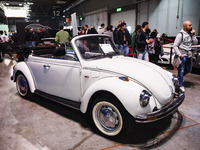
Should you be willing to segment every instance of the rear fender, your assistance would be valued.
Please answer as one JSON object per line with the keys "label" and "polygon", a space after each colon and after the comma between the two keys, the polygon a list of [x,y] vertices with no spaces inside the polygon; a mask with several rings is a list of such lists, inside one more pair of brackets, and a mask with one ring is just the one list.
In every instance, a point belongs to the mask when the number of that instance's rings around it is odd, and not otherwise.
{"label": "rear fender", "polygon": [[37,89],[36,88],[31,72],[29,68],[25,62],[21,62],[17,64],[14,69],[13,74],[13,81],[16,82],[16,78],[17,76],[20,72],[23,73],[27,80],[29,85],[30,91],[31,93],[35,93],[33,92]]}

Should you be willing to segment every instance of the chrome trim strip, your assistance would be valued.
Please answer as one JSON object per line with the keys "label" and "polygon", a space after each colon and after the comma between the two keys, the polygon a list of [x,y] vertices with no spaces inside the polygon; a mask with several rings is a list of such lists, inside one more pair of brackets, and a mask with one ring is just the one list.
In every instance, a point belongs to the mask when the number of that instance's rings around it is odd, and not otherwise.
{"label": "chrome trim strip", "polygon": [[78,102],[62,98],[52,95],[46,93],[38,90],[37,91],[36,89],[34,93],[48,99],[56,102],[61,104],[75,109],[80,110],[80,108],[81,102]]}

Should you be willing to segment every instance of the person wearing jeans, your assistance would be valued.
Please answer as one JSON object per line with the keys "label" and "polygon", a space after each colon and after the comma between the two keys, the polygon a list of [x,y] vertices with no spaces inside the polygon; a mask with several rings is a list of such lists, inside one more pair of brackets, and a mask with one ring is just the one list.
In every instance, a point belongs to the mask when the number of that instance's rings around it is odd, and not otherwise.
{"label": "person wearing jeans", "polygon": [[147,46],[143,52],[142,51],[138,51],[137,49],[137,58],[142,60],[149,61],[149,56]]}
{"label": "person wearing jeans", "polygon": [[178,76],[180,88],[182,92],[185,92],[184,85],[184,76],[192,71],[192,53],[191,48],[192,50],[192,44],[197,44],[198,42],[198,41],[195,35],[195,31],[192,27],[192,23],[189,21],[185,21],[183,24],[183,29],[177,34],[173,47],[176,55],[181,58],[181,63],[179,67],[178,68]]}
{"label": "person wearing jeans", "polygon": [[120,49],[123,55],[124,54],[126,56],[130,55],[129,54],[129,50],[128,45],[124,44],[125,45],[120,45]]}
{"label": "person wearing jeans", "polygon": [[[178,69],[178,73],[179,83],[180,87],[184,87],[184,79],[183,78],[184,76],[192,71],[192,66],[193,62],[192,64],[192,58],[187,57],[189,56],[185,56],[181,58],[179,59],[181,59],[181,63]],[[183,88],[182,91],[184,91]]]}
{"label": "person wearing jeans", "polygon": [[128,43],[129,45],[131,41],[131,37],[128,30],[126,28],[126,23],[123,22],[121,25],[121,29],[120,27],[119,31],[117,31],[116,39],[116,43],[120,44],[119,45],[119,47],[123,55],[124,54],[126,56],[130,55],[129,54],[129,50]]}
{"label": "person wearing jeans", "polygon": [[148,40],[148,35],[147,30],[149,26],[149,23],[147,22],[143,22],[142,27],[137,33],[136,44],[137,58],[142,60],[149,61],[148,56],[148,45],[150,42],[150,40]]}

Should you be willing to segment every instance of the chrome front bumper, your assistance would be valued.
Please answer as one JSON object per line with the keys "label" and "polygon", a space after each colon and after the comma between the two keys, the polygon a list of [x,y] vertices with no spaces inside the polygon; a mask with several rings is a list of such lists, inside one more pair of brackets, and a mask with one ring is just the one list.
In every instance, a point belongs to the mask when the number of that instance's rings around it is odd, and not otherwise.
{"label": "chrome front bumper", "polygon": [[185,93],[180,93],[178,97],[173,99],[173,101],[172,101],[167,105],[160,109],[156,111],[149,113],[138,115],[135,117],[135,121],[140,123],[144,123],[153,122],[161,119],[166,117],[171,114],[177,111],[178,107],[180,106],[183,101],[185,97]]}

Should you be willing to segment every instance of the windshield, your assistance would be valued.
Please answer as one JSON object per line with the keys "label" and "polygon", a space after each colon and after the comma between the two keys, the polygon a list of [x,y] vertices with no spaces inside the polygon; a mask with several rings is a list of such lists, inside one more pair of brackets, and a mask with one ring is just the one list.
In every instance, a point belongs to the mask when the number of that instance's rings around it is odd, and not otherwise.
{"label": "windshield", "polygon": [[103,36],[86,36],[88,37],[83,37],[79,39],[75,42],[78,49],[80,53],[84,59],[90,59],[95,58],[95,59],[107,57],[111,57],[115,55],[120,55],[120,51],[116,48],[114,44],[110,38],[111,37]]}

